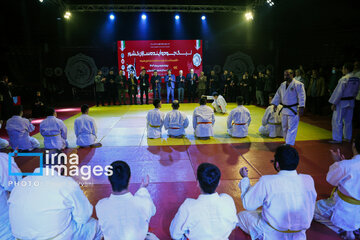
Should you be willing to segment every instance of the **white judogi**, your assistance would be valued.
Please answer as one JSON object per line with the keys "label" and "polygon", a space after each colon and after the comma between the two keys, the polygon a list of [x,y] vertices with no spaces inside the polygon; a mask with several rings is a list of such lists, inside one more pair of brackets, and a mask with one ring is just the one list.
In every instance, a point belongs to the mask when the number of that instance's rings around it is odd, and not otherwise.
{"label": "white judogi", "polygon": [[171,110],[173,111],[167,113],[164,122],[164,129],[168,131],[168,135],[174,136],[178,136],[185,135],[185,128],[187,128],[189,124],[189,121],[185,113],[181,112],[178,110]]}
{"label": "white judogi", "polygon": [[[10,240],[15,238],[12,235],[9,219],[9,214],[7,201],[8,199],[8,193],[12,190],[15,185],[15,183],[21,181],[22,176],[9,176],[9,163],[8,154],[4,153],[0,153],[0,239],[5,240]],[[11,173],[19,173],[21,172],[13,158],[11,160]]]}
{"label": "white judogi", "polygon": [[117,195],[111,194],[110,196],[99,201],[96,206],[96,211],[101,229],[106,240],[144,240],[148,232],[150,219],[156,212],[156,208],[147,189],[145,188],[140,188],[133,196],[130,192],[122,195]]}
{"label": "white judogi", "polygon": [[[297,174],[296,170],[292,171],[281,171],[275,175],[266,175],[261,177],[258,183],[251,187],[249,178],[243,178],[239,184],[243,206],[247,211],[243,211],[238,214],[239,220],[238,225],[242,230],[250,235],[252,239],[260,238],[264,240],[273,240],[277,239],[286,240],[295,240],[306,239],[305,231],[310,227],[314,212],[316,197],[317,195],[314,186],[314,182],[311,176],[302,174]],[[302,230],[296,233],[284,233],[279,231],[286,231],[289,230],[295,231]],[[262,212],[254,211],[262,206]]]}
{"label": "white judogi", "polygon": [[47,118],[40,123],[40,132],[41,134],[44,138],[44,145],[46,149],[57,149],[61,150],[67,147],[68,146],[67,139],[67,128],[62,120],[59,119],[54,116],[48,116]]}
{"label": "white judogi", "polygon": [[216,239],[226,240],[236,226],[238,220],[236,214],[236,208],[232,197],[226,194],[220,194],[216,193],[210,194],[202,194],[196,199],[187,198],[181,206],[171,223],[170,228],[170,232],[172,239],[178,240],[179,239],[186,239],[185,236],[189,239],[194,240]]}
{"label": "white judogi", "polygon": [[[91,217],[93,211],[93,207],[90,203],[77,183],[70,177],[61,176],[53,169],[54,176],[51,171],[46,176],[46,169],[43,167],[43,176],[27,176],[21,181],[28,183],[16,185],[11,194],[9,200],[9,208],[10,222],[13,234],[17,238],[24,240],[37,239],[67,240],[72,239],[101,239],[102,234],[96,220]],[[33,173],[39,173],[41,168],[37,168]]]}
{"label": "white judogi", "polygon": [[[9,142],[7,140],[0,138],[0,149],[7,148],[9,146]],[[1,123],[0,125],[0,130],[1,128]]]}
{"label": "white judogi", "polygon": [[88,146],[95,144],[97,136],[96,137],[97,130],[96,123],[93,117],[91,117],[86,114],[83,114],[75,120],[74,124],[74,128],[75,134],[77,138],[76,144],[81,147]]}
{"label": "white judogi", "polygon": [[241,105],[231,111],[228,117],[227,122],[228,133],[233,137],[240,137],[238,138],[246,137],[248,134],[248,125],[249,127],[251,121],[251,117],[250,113],[248,109],[242,105]]}
{"label": "white judogi", "polygon": [[29,136],[29,132],[30,133],[35,130],[35,128],[28,119],[20,117],[21,116],[13,116],[7,121],[6,125],[6,129],[9,136],[9,138],[10,144],[13,149],[17,148],[20,150],[28,150],[30,151],[40,146],[40,144],[37,139],[34,138]]}
{"label": "white judogi", "polygon": [[344,131],[344,138],[351,141],[352,133],[352,122],[354,106],[355,98],[359,90],[359,78],[355,77],[351,72],[341,78],[338,83],[336,87],[329,100],[329,103],[334,104],[336,108],[333,112],[332,123],[332,136],[334,141],[342,142],[343,133]]}
{"label": "white judogi", "polygon": [[278,89],[273,99],[271,104],[278,106],[279,104],[283,104],[282,115],[282,123],[283,133],[285,140],[286,144],[294,145],[297,133],[299,121],[299,116],[297,113],[297,107],[305,107],[306,94],[305,93],[304,84],[294,79],[293,79],[287,88],[286,85],[286,81],[283,82]]}
{"label": "white judogi", "polygon": [[212,104],[212,105],[216,112],[225,113],[226,113],[226,108],[227,104],[226,101],[222,95],[218,95],[218,98],[216,99],[212,96],[207,96],[207,99],[210,100],[214,100]]}
{"label": "white judogi", "polygon": [[282,107],[280,104],[277,108],[277,110],[278,111],[274,112],[274,107],[275,106],[272,105],[268,106],[262,119],[262,126],[260,126],[259,130],[260,134],[271,137],[272,138],[279,137],[283,137],[283,133],[281,123],[281,111]]}
{"label": "white judogi", "polygon": [[[335,191],[333,195],[328,199],[318,200],[316,204],[314,220],[315,220],[324,224],[339,234],[340,229],[347,231],[353,231],[360,228],[360,205],[351,204],[345,201],[339,196],[339,192]],[[360,155],[355,155],[352,159],[336,162],[330,166],[326,179],[331,185],[336,186],[341,195],[342,194],[360,201]]]}
{"label": "white judogi", "polygon": [[193,113],[193,127],[195,132],[195,136],[198,137],[209,137],[214,135],[213,132],[213,126],[215,122],[215,117],[213,109],[205,105],[201,105],[201,106],[195,108],[195,109]]}
{"label": "white judogi", "polygon": [[165,114],[162,112],[157,108],[156,108],[152,110],[150,110],[147,114],[147,118],[146,116],[147,122],[147,134],[148,138],[153,138],[151,139],[159,138],[161,137],[162,127],[163,127]]}

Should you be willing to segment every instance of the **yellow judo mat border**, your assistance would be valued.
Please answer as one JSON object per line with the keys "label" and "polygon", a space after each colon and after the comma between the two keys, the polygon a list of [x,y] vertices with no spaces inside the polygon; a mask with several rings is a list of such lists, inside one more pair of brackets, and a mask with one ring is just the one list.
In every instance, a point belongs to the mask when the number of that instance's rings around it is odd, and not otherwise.
{"label": "yellow judo mat border", "polygon": [[[192,116],[193,110],[200,104],[190,103],[180,104],[180,111],[183,111],[188,117],[190,122],[189,126],[186,130],[186,137],[179,139],[169,138],[165,130],[162,128],[162,138],[158,139],[148,139],[146,129],[146,115],[149,110],[153,109],[153,105],[131,105],[115,106],[91,107],[89,115],[95,119],[97,125],[98,135],[98,140],[105,146],[161,146],[184,145],[209,144],[224,144],[258,142],[278,142],[285,141],[281,138],[268,138],[261,135],[258,130],[261,125],[261,122],[265,109],[251,105],[246,106],[250,111],[252,120],[249,129],[249,135],[245,138],[232,138],[227,133],[226,121],[229,113],[236,106],[234,102],[227,105],[227,114],[215,114],[214,137],[208,140],[199,140],[195,138],[192,123]],[[303,141],[331,139],[331,131],[300,121],[297,137],[295,141]],[[74,120],[82,114],[80,113],[65,120],[64,122],[68,129],[68,137],[69,147],[76,147],[76,138],[74,132]],[[163,104],[161,109],[165,114],[172,110],[171,104]],[[33,136],[39,140],[43,148],[43,138],[39,133]]]}

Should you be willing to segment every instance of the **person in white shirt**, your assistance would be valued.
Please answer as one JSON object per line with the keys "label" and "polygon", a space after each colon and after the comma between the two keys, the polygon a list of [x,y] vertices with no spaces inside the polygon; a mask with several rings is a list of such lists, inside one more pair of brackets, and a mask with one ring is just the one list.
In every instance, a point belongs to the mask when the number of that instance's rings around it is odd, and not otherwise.
{"label": "person in white shirt", "polygon": [[14,175],[22,172],[20,170],[15,162],[13,157],[11,157],[11,175],[9,169],[9,155],[5,153],[0,153],[0,239],[7,240],[13,240],[14,238],[12,234],[9,219],[9,212],[7,200],[8,200],[8,196],[11,191],[17,183],[21,181],[22,177],[21,175]]}
{"label": "person in white shirt", "polygon": [[29,133],[33,132],[35,130],[35,126],[31,122],[31,121],[27,119],[22,117],[23,115],[23,110],[22,106],[13,106],[14,115],[6,122],[6,128],[9,138],[10,145],[13,149],[17,149],[25,151],[31,151],[36,148],[40,147],[39,141],[33,137],[30,137]]}
{"label": "person in white shirt", "polygon": [[[220,96],[217,92],[213,92],[212,96],[207,96],[206,95],[207,100],[214,100],[212,104],[213,108],[214,108],[214,112],[216,112],[224,114],[226,113],[226,108],[227,104],[225,99],[221,94]],[[206,97],[205,96],[201,96],[204,97]]]}
{"label": "person in white shirt", "polygon": [[108,197],[100,200],[96,206],[96,213],[99,220],[99,224],[105,239],[108,240],[142,240],[159,239],[153,234],[148,232],[150,219],[156,212],[156,208],[147,189],[149,182],[149,175],[142,182],[137,192],[133,195],[128,189],[131,176],[131,170],[127,163],[123,161],[116,161],[111,164],[114,174],[108,177],[112,187],[112,194]]}
{"label": "person in white shirt", "polygon": [[295,71],[295,75],[294,79],[304,84],[304,86],[306,85],[306,81],[301,75],[301,71],[300,69],[296,69]]}
{"label": "person in white shirt", "polygon": [[240,138],[246,137],[248,134],[248,128],[250,124],[251,120],[251,116],[249,110],[245,107],[243,106],[244,102],[244,98],[241,96],[237,96],[236,100],[238,107],[232,110],[229,115],[227,119],[227,130],[229,135],[233,137]]}
{"label": "person in white shirt", "polygon": [[67,136],[67,128],[62,120],[57,118],[57,116],[56,112],[54,108],[49,108],[45,111],[47,111],[47,118],[43,120],[40,124],[40,132],[41,134],[44,138],[44,145],[46,149],[55,149],[60,150],[64,149],[68,147]]}
{"label": "person in white shirt", "polygon": [[189,121],[185,113],[181,112],[178,110],[180,106],[178,100],[174,100],[172,104],[173,111],[167,113],[164,122],[164,127],[168,132],[169,137],[180,138],[182,138],[185,134],[185,128],[187,128],[189,124]]}
{"label": "person in white shirt", "polygon": [[333,112],[332,121],[332,141],[329,143],[341,143],[343,138],[343,132],[345,141],[350,142],[352,137],[352,124],[353,114],[355,102],[355,98],[359,90],[360,83],[360,79],[352,74],[353,68],[353,63],[345,63],[342,69],[344,75],[339,81],[329,100],[332,105],[331,108]]}
{"label": "person in white shirt", "polygon": [[82,115],[75,120],[74,125],[74,129],[76,137],[77,137],[76,144],[81,147],[102,147],[101,143],[97,143],[96,141],[97,137],[97,130],[96,123],[94,119],[88,115],[89,113],[89,107],[86,103],[80,107],[82,108],[81,109]]}
{"label": "person in white shirt", "polygon": [[93,210],[92,206],[76,181],[70,177],[62,176],[60,172],[61,168],[60,158],[55,158],[54,165],[49,165],[44,156],[44,164],[42,169],[36,168],[33,175],[25,177],[12,191],[8,201],[10,222],[13,234],[15,238],[23,240],[41,239],[62,240],[77,239],[96,240],[100,240],[102,236],[100,229],[96,220],[91,217]]}
{"label": "person in white shirt", "polygon": [[[7,148],[9,146],[9,142],[7,140],[0,138],[0,150],[3,149]],[[3,122],[3,121],[4,120],[0,120],[0,130]]]}
{"label": "person in white shirt", "polygon": [[147,118],[146,116],[147,122],[147,137],[151,139],[161,138],[162,129],[164,122],[164,118],[165,114],[164,113],[160,111],[161,105],[161,100],[157,99],[154,99],[153,104],[155,108],[147,113]]}
{"label": "person in white shirt", "polygon": [[194,240],[223,240],[227,239],[235,227],[238,221],[235,204],[231,196],[224,193],[219,195],[216,191],[220,180],[221,173],[218,167],[209,163],[201,163],[197,170],[197,180],[201,193],[197,199],[187,198],[180,207],[170,225],[170,232],[172,239],[177,240],[189,239]]}
{"label": "person in white shirt", "polygon": [[285,143],[294,146],[298,128],[299,123],[299,119],[303,114],[304,112],[306,96],[305,91],[304,84],[298,81],[293,78],[293,72],[290,68],[284,72],[284,77],[285,81],[281,84],[272,100],[272,104],[274,105],[274,111],[277,111],[277,107],[280,103],[283,107],[282,112],[282,122],[283,134],[285,139]]}
{"label": "person in white shirt", "polygon": [[270,104],[265,111],[265,113],[262,119],[262,126],[260,126],[259,131],[261,135],[271,137],[269,138],[283,137],[283,133],[281,123],[281,113],[282,107],[280,104],[277,108],[275,112],[274,107],[275,106],[271,105],[272,98],[274,97],[274,94],[270,94],[269,97],[269,102]]}
{"label": "person in white shirt", "polygon": [[215,117],[213,109],[212,109],[206,105],[207,99],[206,97],[202,97],[200,100],[200,106],[195,108],[194,112],[193,113],[193,127],[195,132],[195,136],[200,139],[205,140],[210,139],[210,137],[214,135],[213,131],[213,127],[215,122]]}
{"label": "person in white shirt", "polygon": [[[313,218],[316,198],[317,194],[314,186],[314,182],[311,176],[303,174],[298,174],[296,170],[299,162],[299,158],[297,150],[288,145],[282,145],[276,149],[274,167],[279,174],[262,176],[254,186],[250,186],[250,181],[248,177],[248,171],[246,167],[240,168],[240,174],[243,178],[239,184],[243,206],[246,210],[242,211],[238,214],[239,220],[238,226],[253,239],[272,240],[278,239],[285,240],[299,240],[306,239],[306,231],[310,226]],[[262,210],[255,211],[262,206]]]}
{"label": "person in white shirt", "polygon": [[347,159],[341,154],[339,148],[336,152],[330,149],[334,162],[329,168],[326,179],[328,183],[334,186],[334,190],[330,197],[330,198],[317,201],[315,211],[314,220],[319,222],[325,225],[337,233],[340,234],[343,239],[355,239],[355,232],[359,240],[360,216],[360,139],[360,135],[357,135],[352,145],[352,149],[353,155],[352,159]]}

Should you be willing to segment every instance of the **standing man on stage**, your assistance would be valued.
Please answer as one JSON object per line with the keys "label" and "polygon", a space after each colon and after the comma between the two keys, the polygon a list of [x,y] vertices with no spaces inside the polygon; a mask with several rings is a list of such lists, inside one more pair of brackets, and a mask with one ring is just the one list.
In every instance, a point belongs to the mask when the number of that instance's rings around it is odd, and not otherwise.
{"label": "standing man on stage", "polygon": [[218,81],[218,76],[216,75],[214,70],[212,70],[209,77],[209,93],[211,94],[216,91],[217,91],[218,85],[219,79]]}
{"label": "standing man on stage", "polygon": [[116,81],[118,92],[119,105],[124,104],[122,105],[126,105],[126,84],[127,80],[125,74],[124,75],[123,70],[119,70],[119,75],[116,77]]}
{"label": "standing man on stage", "polygon": [[153,72],[153,76],[151,78],[152,87],[153,89],[154,99],[160,99],[161,101],[161,78],[158,74],[157,70],[154,70]]}
{"label": "standing man on stage", "polygon": [[114,105],[116,105],[117,99],[117,88],[115,80],[115,77],[113,69],[110,69],[108,76],[106,78],[106,83],[105,81],[106,87],[104,88],[106,88],[108,100],[108,105],[110,106],[112,101],[113,106]]}
{"label": "standing man on stage", "polygon": [[250,84],[249,73],[247,72],[245,72],[239,82],[240,88],[240,93],[244,98],[245,105],[249,105],[250,103]]}
{"label": "standing man on stage", "polygon": [[195,108],[194,112],[193,113],[193,127],[195,132],[195,136],[200,139],[202,140],[206,140],[210,139],[210,137],[214,135],[213,131],[213,127],[215,122],[215,117],[213,109],[206,105],[207,101],[207,97],[201,97],[200,102],[200,106]]}
{"label": "standing man on stage", "polygon": [[185,81],[185,76],[183,76],[183,70],[180,70],[179,72],[179,76],[176,77],[176,81],[178,89],[178,99],[180,103],[183,103],[184,99],[184,95]]}
{"label": "standing man on stage", "polygon": [[219,80],[219,93],[223,95],[224,96],[226,96],[225,92],[226,88],[225,90],[225,84],[226,86],[229,76],[229,74],[227,70],[224,70],[224,71]]}
{"label": "standing man on stage", "polygon": [[135,106],[137,103],[137,96],[138,88],[137,90],[138,82],[136,78],[135,78],[133,73],[130,73],[130,76],[128,80],[128,90],[130,101],[131,106],[134,102]]}
{"label": "standing man on stage", "polygon": [[149,80],[149,76],[150,75],[146,74],[146,69],[142,69],[141,73],[138,80],[139,80],[140,90],[140,101],[142,105],[143,103],[143,96],[144,92],[146,96],[146,104],[150,104],[148,102],[148,98]]}
{"label": "standing man on stage", "polygon": [[274,107],[274,111],[276,111],[279,104],[283,105],[282,116],[282,125],[284,138],[286,143],[293,146],[295,143],[299,122],[299,118],[303,115],[305,106],[306,95],[305,91],[304,84],[294,79],[293,70],[289,69],[284,71],[284,82],[280,86],[277,91],[271,103]]}
{"label": "standing man on stage", "polygon": [[97,108],[99,105],[101,101],[102,106],[104,106],[105,90],[105,85],[106,78],[102,75],[102,71],[100,70],[98,70],[98,74],[95,77],[95,86],[96,102]]}
{"label": "standing man on stage", "polygon": [[182,138],[185,134],[185,128],[187,128],[189,124],[189,121],[185,113],[181,112],[178,110],[180,106],[178,100],[175,100],[172,104],[173,111],[167,113],[164,122],[164,127],[168,132],[169,137],[178,138]]}
{"label": "standing man on stage", "polygon": [[195,72],[194,74],[194,69],[190,69],[190,73],[187,74],[186,80],[188,87],[188,102],[195,102],[197,88],[198,76]]}
{"label": "standing man on stage", "polygon": [[174,95],[175,83],[176,79],[174,74],[171,74],[171,69],[168,69],[167,74],[165,77],[165,81],[167,89],[167,103],[169,103],[169,98],[171,94],[172,99],[172,103],[174,100]]}
{"label": "standing man on stage", "polygon": [[355,77],[352,72],[353,70],[353,63],[345,63],[342,69],[344,75],[339,81],[336,87],[329,100],[332,105],[331,108],[333,112],[332,123],[332,136],[333,140],[329,143],[342,143],[343,134],[344,132],[344,141],[350,142],[352,137],[352,121],[355,102],[355,98],[359,90],[359,78]]}
{"label": "standing man on stage", "polygon": [[1,109],[1,113],[0,115],[1,119],[6,121],[7,119],[11,117],[12,113],[13,102],[11,90],[12,84],[12,82],[9,82],[8,78],[7,76],[3,76],[3,78],[1,82],[0,83],[0,101],[2,95]]}

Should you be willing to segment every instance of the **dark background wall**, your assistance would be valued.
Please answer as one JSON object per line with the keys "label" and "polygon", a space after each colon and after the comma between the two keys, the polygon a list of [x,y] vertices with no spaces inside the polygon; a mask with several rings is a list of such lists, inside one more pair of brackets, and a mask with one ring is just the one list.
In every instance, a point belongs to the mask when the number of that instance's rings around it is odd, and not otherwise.
{"label": "dark background wall", "polygon": [[275,6],[271,8],[265,5],[256,9],[254,21],[249,23],[244,20],[243,15],[228,13],[207,14],[207,28],[203,28],[199,13],[181,13],[181,29],[174,29],[174,14],[162,13],[148,13],[147,28],[139,26],[140,13],[116,13],[115,23],[109,24],[108,13],[74,13],[70,21],[56,19],[62,15],[56,6],[45,2],[41,4],[36,0],[5,0],[1,9],[1,26],[2,32],[0,40],[0,73],[9,75],[12,80],[23,85],[40,85],[46,68],[65,67],[67,58],[80,52],[93,57],[98,67],[107,66],[116,66],[116,40],[154,39],[203,39],[204,45],[204,69],[209,70],[215,65],[223,66],[227,56],[235,52],[240,51],[252,57],[255,66],[271,64],[275,67],[276,76],[281,76],[282,70],[286,67],[295,67],[302,63],[305,67],[338,65],[360,56],[360,24],[357,8],[353,5],[356,1],[274,0]]}

